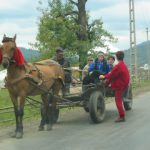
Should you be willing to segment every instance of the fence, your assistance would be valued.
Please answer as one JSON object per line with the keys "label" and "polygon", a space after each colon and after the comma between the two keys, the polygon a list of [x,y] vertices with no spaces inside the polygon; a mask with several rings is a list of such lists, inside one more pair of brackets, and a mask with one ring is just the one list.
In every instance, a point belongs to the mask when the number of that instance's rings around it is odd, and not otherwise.
{"label": "fence", "polygon": [[[15,121],[14,109],[13,106],[7,106],[9,107],[0,108],[0,125],[4,124],[5,123],[9,123]],[[25,106],[25,111],[24,109],[25,114],[24,118],[26,119],[31,118],[34,116],[34,117],[39,115],[40,109],[40,101],[39,103],[35,101],[33,102],[29,101],[29,98],[28,101],[26,105]]]}
{"label": "fence", "polygon": [[[40,102],[32,100],[30,102],[28,98],[28,101],[25,106],[25,113],[24,118],[27,118],[25,119],[30,118],[36,116],[38,116],[40,112]],[[9,107],[1,108],[0,109],[0,125],[8,122],[9,123],[13,121],[15,121],[15,117],[14,113],[13,106],[7,106]],[[150,71],[141,69],[139,69],[138,72],[138,77],[140,82],[150,80]],[[136,86],[137,86],[137,84],[133,84]]]}

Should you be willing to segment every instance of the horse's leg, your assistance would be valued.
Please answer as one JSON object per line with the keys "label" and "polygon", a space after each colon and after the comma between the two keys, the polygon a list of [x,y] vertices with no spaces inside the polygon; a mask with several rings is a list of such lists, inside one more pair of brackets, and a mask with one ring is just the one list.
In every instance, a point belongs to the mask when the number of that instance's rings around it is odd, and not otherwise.
{"label": "horse's leg", "polygon": [[16,138],[22,138],[23,134],[23,122],[24,108],[25,100],[25,96],[18,96],[16,102],[16,104],[14,108],[15,109],[16,123]]}
{"label": "horse's leg", "polygon": [[50,107],[49,122],[51,123],[49,123],[51,127],[52,127],[52,126],[54,122],[54,112],[56,108],[57,101],[60,89],[62,88],[62,84],[60,80],[57,80],[54,84],[52,88],[52,92],[54,96],[51,96],[50,101]]}
{"label": "horse's leg", "polygon": [[46,122],[46,114],[45,109],[46,111],[44,104],[42,103],[40,108],[41,114],[41,119],[39,127],[39,129],[37,130],[42,131],[44,130],[44,126]]}
{"label": "horse's leg", "polygon": [[[17,97],[10,93],[10,97],[14,107],[14,112],[16,112],[15,109],[16,111],[16,105],[17,107],[16,101]],[[16,127],[15,131],[11,133],[11,137],[16,137],[17,125],[18,127],[17,121],[17,117],[16,113],[15,113],[16,123]]]}
{"label": "horse's leg", "polygon": [[[50,94],[44,94],[41,96],[43,103],[43,105],[41,113],[41,124],[40,122],[39,130],[43,129],[41,130],[43,130],[45,124],[47,124],[47,130],[51,130],[54,122],[53,115],[54,117],[54,109],[56,109],[56,106],[57,98]],[[58,96],[59,92],[62,87],[62,85],[61,81],[57,80],[59,81],[56,81],[52,87],[52,93],[57,96]]]}
{"label": "horse's leg", "polygon": [[48,94],[45,94],[41,95],[41,96],[43,103],[41,106],[41,120],[39,128],[39,132],[40,131],[44,130],[44,126],[45,124],[49,124],[49,118],[48,114],[50,113],[49,102],[49,98]]}

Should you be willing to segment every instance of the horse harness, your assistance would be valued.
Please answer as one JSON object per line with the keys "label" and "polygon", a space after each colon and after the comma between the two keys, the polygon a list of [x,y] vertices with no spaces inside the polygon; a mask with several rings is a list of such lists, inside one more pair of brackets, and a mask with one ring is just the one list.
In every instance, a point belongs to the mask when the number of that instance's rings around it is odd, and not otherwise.
{"label": "horse harness", "polygon": [[[30,63],[26,64],[28,63],[24,64],[25,72],[26,73],[22,75],[15,79],[11,81],[8,81],[7,75],[5,78],[5,86],[8,87],[6,86],[15,84],[24,79],[27,79],[31,81],[37,85],[38,86],[40,86],[43,82],[42,77],[43,79],[43,73],[39,70],[37,66],[33,64],[28,64]],[[37,72],[37,77],[33,76],[32,74],[33,72]]]}

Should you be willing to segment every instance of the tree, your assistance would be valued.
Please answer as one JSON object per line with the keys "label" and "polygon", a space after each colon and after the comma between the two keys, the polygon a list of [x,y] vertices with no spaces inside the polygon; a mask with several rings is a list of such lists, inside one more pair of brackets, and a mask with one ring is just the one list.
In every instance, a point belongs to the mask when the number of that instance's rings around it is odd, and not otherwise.
{"label": "tree", "polygon": [[89,19],[90,18],[86,11],[85,7],[87,2],[87,0],[68,0],[65,2],[60,1],[62,0],[49,0],[48,3],[48,7],[45,9],[40,9],[40,10],[42,14],[39,21],[38,28],[39,26],[37,37],[37,41],[35,45],[36,46],[42,51],[46,50],[46,54],[47,52],[53,55],[55,47],[60,46],[64,48],[65,48],[67,53],[78,54],[79,58],[80,68],[82,68],[86,61],[86,56],[89,50],[96,46],[106,46],[104,41],[113,41],[115,40],[112,35],[103,28],[103,23],[101,19],[94,20],[93,22],[90,22]]}

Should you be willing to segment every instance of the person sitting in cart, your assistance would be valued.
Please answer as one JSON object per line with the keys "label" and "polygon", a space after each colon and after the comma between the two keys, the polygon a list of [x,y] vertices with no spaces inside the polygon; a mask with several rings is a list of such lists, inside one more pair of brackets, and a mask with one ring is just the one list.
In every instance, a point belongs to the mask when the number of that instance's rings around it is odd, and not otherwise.
{"label": "person sitting in cart", "polygon": [[128,69],[124,61],[123,62],[124,58],[124,53],[123,51],[119,51],[116,53],[117,61],[118,59],[118,63],[112,70],[112,71],[105,75],[100,75],[99,78],[102,79],[108,79],[109,83],[110,81],[111,87],[114,90],[115,94],[115,100],[119,115],[119,117],[114,121],[117,122],[124,122],[125,120],[125,113],[124,109],[123,104],[122,96],[124,92],[128,87],[130,78]]}
{"label": "person sitting in cart", "polygon": [[99,79],[99,75],[104,75],[108,73],[109,71],[108,65],[106,59],[105,61],[105,57],[103,53],[100,53],[98,56],[98,58],[96,58],[95,62],[89,65],[88,71],[88,75],[83,79],[83,85],[86,85],[92,83],[96,83]]}
{"label": "person sitting in cart", "polygon": [[108,60],[108,70],[111,71],[114,67],[115,57],[111,55],[110,55],[107,60]]}
{"label": "person sitting in cart", "polygon": [[88,71],[90,64],[93,64],[94,62],[94,60],[90,55],[87,59],[87,63],[84,67],[82,73],[82,80],[88,75]]}

